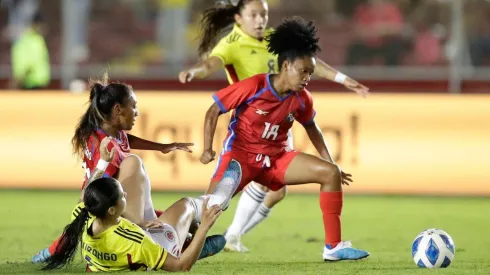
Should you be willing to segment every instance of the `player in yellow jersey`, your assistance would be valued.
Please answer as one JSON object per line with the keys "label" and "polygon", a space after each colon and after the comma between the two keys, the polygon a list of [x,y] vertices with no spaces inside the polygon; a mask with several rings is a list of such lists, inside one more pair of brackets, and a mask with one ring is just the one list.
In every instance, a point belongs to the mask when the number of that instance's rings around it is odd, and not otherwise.
{"label": "player in yellow jersey", "polygon": [[[179,80],[184,83],[197,79],[205,79],[223,68],[225,69],[229,83],[234,83],[260,73],[277,73],[277,57],[267,51],[267,43],[264,38],[271,30],[267,30],[268,16],[268,6],[266,0],[240,0],[233,4],[227,0],[220,6],[206,10],[200,23],[202,30],[202,35],[198,50],[199,56],[204,59],[192,67],[179,73]],[[286,194],[286,188],[274,192],[254,182],[246,187],[239,201],[234,219],[226,233],[227,244],[225,250],[230,251],[245,252],[249,250],[240,242],[240,237],[265,219],[268,215],[272,207],[284,198]],[[315,76],[342,84],[348,89],[354,91],[364,97],[368,94],[368,88],[331,67],[323,61],[316,58]],[[233,28],[230,33],[220,39],[226,27],[234,23]],[[288,145],[292,150],[293,144],[291,134],[288,140]]]}
{"label": "player in yellow jersey", "polygon": [[[237,161],[228,164],[227,173],[221,182],[221,190],[214,193],[196,198],[182,198],[167,209],[164,214],[158,220],[146,225],[145,230],[121,216],[126,208],[126,194],[123,190],[121,185],[115,178],[102,178],[104,171],[95,171],[94,181],[90,182],[84,191],[83,202],[74,210],[72,222],[65,227],[63,234],[55,253],[48,258],[44,270],[50,270],[63,267],[73,259],[79,243],[81,242],[82,256],[87,263],[87,271],[155,270],[178,271],[188,271],[199,258],[203,258],[203,254],[215,252],[203,250],[207,233],[221,213],[221,209],[226,208],[232,195],[221,197],[222,193],[226,194],[233,193],[236,189],[241,179],[241,168]],[[192,221],[199,221],[200,225],[194,235],[193,239],[185,251],[181,252]],[[102,160],[107,161],[112,158],[107,151],[107,137],[101,144],[101,151],[107,152]]]}

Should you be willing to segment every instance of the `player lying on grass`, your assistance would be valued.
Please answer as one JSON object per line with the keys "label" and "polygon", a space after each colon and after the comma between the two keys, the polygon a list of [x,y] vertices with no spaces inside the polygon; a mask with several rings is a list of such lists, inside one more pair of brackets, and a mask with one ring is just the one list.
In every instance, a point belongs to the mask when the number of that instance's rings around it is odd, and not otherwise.
{"label": "player lying on grass", "polygon": [[[193,143],[180,143],[164,144],[148,141],[126,133],[132,129],[138,114],[136,97],[131,86],[118,83],[110,83],[106,72],[103,81],[94,83],[91,87],[90,92],[89,106],[77,126],[72,140],[74,153],[82,159],[85,176],[84,185],[88,182],[95,169],[100,157],[99,144],[102,139],[108,136],[113,137],[109,145],[109,149],[115,148],[115,157],[105,170],[104,177],[115,177],[121,184],[127,195],[127,205],[124,217],[139,225],[143,225],[149,221],[157,219],[161,212],[153,209],[151,198],[151,185],[142,161],[137,155],[130,153],[130,149],[151,150],[159,151],[165,154],[175,150],[192,151],[188,148]],[[42,250],[33,257],[32,262],[37,263],[45,261],[55,250],[58,244],[58,239],[48,247]]]}
{"label": "player lying on grass", "polygon": [[[312,96],[305,88],[314,72],[316,64],[315,55],[320,49],[316,35],[316,29],[313,23],[298,18],[286,20],[273,32],[267,37],[269,51],[277,55],[280,68],[279,74],[261,74],[244,80],[219,91],[213,95],[215,102],[206,113],[204,133],[204,151],[201,156],[201,162],[206,164],[213,160],[216,154],[212,148],[213,140],[218,118],[222,114],[234,110],[229,125],[229,133],[223,144],[224,149],[218,160],[217,168],[207,192],[212,192],[222,177],[229,162],[233,159],[239,162],[242,168],[242,179],[237,193],[253,180],[273,190],[278,190],[286,185],[316,183],[320,184],[320,206],[323,216],[325,239],[323,257],[324,261],[353,260],[369,257],[369,252],[353,248],[350,242],[341,240],[341,215],[343,203],[342,185],[352,182],[351,175],[343,172],[333,161],[321,132],[314,119],[315,115]],[[295,119],[303,125],[311,141],[321,157],[311,155],[291,150],[287,147],[287,134]]]}
{"label": "player lying on grass", "polygon": [[[199,56],[205,57],[202,61],[179,74],[179,80],[183,83],[189,82],[195,79],[204,79],[209,77],[224,68],[230,85],[260,73],[277,73],[278,67],[276,54],[267,50],[267,41],[263,38],[273,30],[267,28],[269,12],[267,0],[243,0],[235,1],[225,0],[218,6],[205,10],[200,23],[201,29],[201,34],[198,52]],[[286,187],[270,192],[268,188],[262,185],[253,182],[244,189],[238,204],[233,221],[226,231],[227,244],[225,250],[240,252],[247,252],[248,250],[240,241],[241,235],[246,233],[267,218],[272,208],[286,196]],[[368,88],[349,77],[339,72],[315,56],[317,66],[314,74],[318,77],[343,84],[346,88],[365,97],[368,92]],[[229,25],[233,25],[232,30],[224,37],[219,39]],[[293,149],[293,140],[291,132],[289,131],[288,146]]]}
{"label": "player lying on grass", "polygon": [[[130,221],[120,216],[126,211],[126,194],[117,179],[103,177],[105,171],[104,167],[114,157],[115,149],[110,152],[106,149],[110,139],[106,137],[102,142],[100,148],[101,156],[98,165],[84,191],[83,202],[73,213],[73,220],[65,228],[55,253],[48,258],[44,270],[50,270],[63,267],[73,259],[76,249],[81,241],[83,259],[87,262],[87,271],[98,271],[145,270],[188,271],[198,259],[213,255],[219,251],[213,251],[203,248],[204,242],[214,236],[206,238],[207,233],[221,213],[221,209],[227,206],[241,179],[241,171],[239,163],[235,161],[230,162],[223,177],[216,190],[213,194],[196,198],[182,198],[167,209],[158,219],[147,225],[146,231]],[[192,221],[199,221],[200,225],[188,247],[182,252],[183,246]],[[224,246],[225,240],[223,236],[218,235],[215,241],[221,250]],[[222,204],[214,204],[213,201],[220,201]]]}

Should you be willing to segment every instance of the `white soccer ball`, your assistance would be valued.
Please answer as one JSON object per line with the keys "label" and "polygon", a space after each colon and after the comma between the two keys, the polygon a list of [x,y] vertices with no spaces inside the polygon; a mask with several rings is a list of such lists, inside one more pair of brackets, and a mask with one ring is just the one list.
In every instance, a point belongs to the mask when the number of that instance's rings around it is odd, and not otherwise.
{"label": "white soccer ball", "polygon": [[429,229],[420,233],[413,242],[412,247],[412,256],[415,263],[422,268],[445,268],[449,266],[454,259],[455,251],[455,245],[452,239],[445,231],[438,229]]}

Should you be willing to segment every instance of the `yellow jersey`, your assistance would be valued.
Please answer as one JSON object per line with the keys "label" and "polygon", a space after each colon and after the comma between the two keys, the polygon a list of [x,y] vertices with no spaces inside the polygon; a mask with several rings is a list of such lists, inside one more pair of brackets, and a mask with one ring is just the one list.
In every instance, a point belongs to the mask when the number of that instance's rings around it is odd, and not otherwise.
{"label": "yellow jersey", "polygon": [[[82,237],[82,257],[87,263],[87,269],[93,272],[108,271],[136,271],[161,270],[168,255],[168,252],[155,242],[138,226],[126,219],[121,218],[118,224],[111,227],[96,236],[91,236],[90,231],[96,217],[90,217],[85,227]],[[77,217],[84,205],[80,202],[75,208],[72,214],[72,219]]]}
{"label": "yellow jersey", "polygon": [[[268,52],[266,39],[258,40],[246,34],[235,24],[231,32],[220,40],[218,44],[214,47],[209,56],[215,56],[221,59],[224,65],[228,80],[230,84],[234,83],[258,74],[265,73],[274,73],[278,71],[277,56]],[[270,29],[266,31],[266,35],[273,31]]]}

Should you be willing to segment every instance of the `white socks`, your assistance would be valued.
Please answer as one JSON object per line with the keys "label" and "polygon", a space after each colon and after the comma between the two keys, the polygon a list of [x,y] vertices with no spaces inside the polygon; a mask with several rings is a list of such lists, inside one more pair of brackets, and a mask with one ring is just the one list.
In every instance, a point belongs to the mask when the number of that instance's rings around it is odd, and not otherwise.
{"label": "white socks", "polygon": [[[226,236],[237,235],[241,235],[241,234],[263,201],[267,193],[258,188],[258,183],[252,182],[245,188],[243,193],[240,198],[235,214],[233,221],[229,228],[227,229]],[[253,227],[252,225],[249,230]]]}
{"label": "white socks", "polygon": [[146,174],[147,180],[144,181],[146,185],[144,189],[144,220],[145,222],[150,221],[157,219],[152,201],[151,194],[151,185],[150,180],[148,174]]}
{"label": "white socks", "polygon": [[200,223],[201,219],[202,211],[202,207],[205,199],[209,197],[210,199],[207,206],[208,207],[218,204],[219,205],[223,203],[226,199],[226,197],[215,194],[211,194],[207,195],[203,195],[196,198],[187,197],[186,199],[189,201],[195,210],[195,215],[194,222]]}
{"label": "white socks", "polygon": [[223,210],[227,208],[232,197],[239,183],[235,182],[234,178],[226,177],[221,180],[216,187],[214,192],[212,194],[204,195],[200,196],[196,198],[185,198],[190,201],[196,212],[195,221],[199,223],[201,218],[202,211],[202,207],[205,199],[209,197],[208,207],[215,205],[220,205]]}
{"label": "white socks", "polygon": [[261,204],[259,208],[252,217],[246,225],[242,232],[241,231],[241,235],[244,235],[261,222],[266,218],[267,218],[271,209],[266,206],[263,204]]}

